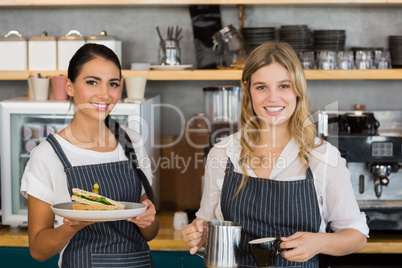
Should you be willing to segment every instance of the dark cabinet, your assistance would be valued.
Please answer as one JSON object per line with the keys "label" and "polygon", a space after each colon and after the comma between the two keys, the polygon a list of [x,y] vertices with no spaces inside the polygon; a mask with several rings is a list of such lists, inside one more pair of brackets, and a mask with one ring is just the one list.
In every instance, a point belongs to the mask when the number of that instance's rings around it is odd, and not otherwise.
{"label": "dark cabinet", "polygon": [[[59,254],[46,261],[42,262],[37,261],[30,256],[29,248],[25,247],[0,247],[0,267],[25,268],[51,268],[58,267],[58,262]],[[186,251],[151,251],[152,258],[154,262],[154,268],[204,268],[203,259],[197,256],[193,255]]]}
{"label": "dark cabinet", "polygon": [[153,251],[151,252],[155,267],[156,268],[204,268],[203,259],[195,255],[191,255],[188,251]]}
{"label": "dark cabinet", "polygon": [[44,262],[40,262],[32,258],[29,251],[29,248],[25,247],[0,247],[0,267],[24,268],[28,267],[31,268],[58,267],[58,263],[59,255],[54,256],[50,259]]}

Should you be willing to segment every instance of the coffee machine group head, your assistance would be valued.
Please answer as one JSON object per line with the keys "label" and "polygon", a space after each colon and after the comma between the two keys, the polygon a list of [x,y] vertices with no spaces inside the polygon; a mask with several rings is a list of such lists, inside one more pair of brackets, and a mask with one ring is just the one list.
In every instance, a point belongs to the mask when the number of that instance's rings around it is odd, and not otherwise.
{"label": "coffee machine group head", "polygon": [[374,188],[375,194],[377,198],[380,198],[382,193],[382,188],[383,186],[387,186],[389,183],[389,178],[388,178],[392,171],[393,172],[398,172],[399,168],[400,168],[398,164],[399,163],[368,163],[368,169],[374,176]]}

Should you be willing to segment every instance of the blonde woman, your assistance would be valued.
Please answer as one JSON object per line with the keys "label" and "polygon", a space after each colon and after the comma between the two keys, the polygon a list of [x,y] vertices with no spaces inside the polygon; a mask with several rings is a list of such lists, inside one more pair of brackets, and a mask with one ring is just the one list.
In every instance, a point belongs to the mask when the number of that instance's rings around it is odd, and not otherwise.
{"label": "blonde woman", "polygon": [[[330,144],[316,137],[316,129],[310,118],[306,81],[302,67],[295,52],[287,43],[275,42],[267,42],[255,49],[248,57],[242,74],[241,130],[215,145],[209,153],[206,165],[204,191],[200,208],[196,215],[197,219],[182,230],[183,239],[193,254],[205,245],[206,235],[204,227],[207,221],[216,220],[234,221],[242,226],[242,235],[238,259],[240,267],[257,267],[247,242],[257,238],[276,237],[282,240],[281,248],[287,249],[275,260],[275,266],[318,267],[318,253],[337,256],[349,254],[358,251],[365,246],[369,232],[364,213],[359,210],[350,181],[350,175],[344,159],[340,157],[339,151]],[[328,223],[333,232],[326,233]]]}

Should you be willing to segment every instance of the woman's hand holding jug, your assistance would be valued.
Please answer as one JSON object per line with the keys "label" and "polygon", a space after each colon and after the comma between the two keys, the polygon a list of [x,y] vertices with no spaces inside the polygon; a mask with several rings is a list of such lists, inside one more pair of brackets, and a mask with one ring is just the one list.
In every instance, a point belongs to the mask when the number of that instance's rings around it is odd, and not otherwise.
{"label": "woman's hand holding jug", "polygon": [[206,223],[199,219],[195,219],[192,223],[183,228],[182,233],[183,240],[190,249],[190,254],[195,254],[200,248],[204,246],[206,241],[207,235],[207,231]]}

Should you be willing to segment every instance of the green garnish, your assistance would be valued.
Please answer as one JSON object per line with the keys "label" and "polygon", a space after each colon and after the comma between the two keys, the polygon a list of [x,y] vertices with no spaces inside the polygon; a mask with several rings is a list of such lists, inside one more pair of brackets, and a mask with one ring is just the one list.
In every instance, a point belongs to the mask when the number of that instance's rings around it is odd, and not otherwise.
{"label": "green garnish", "polygon": [[109,205],[113,205],[113,204],[107,201],[106,200],[104,197],[99,197],[99,198],[95,200],[87,197],[85,196],[79,196],[82,198],[90,201],[94,201],[102,204]]}

